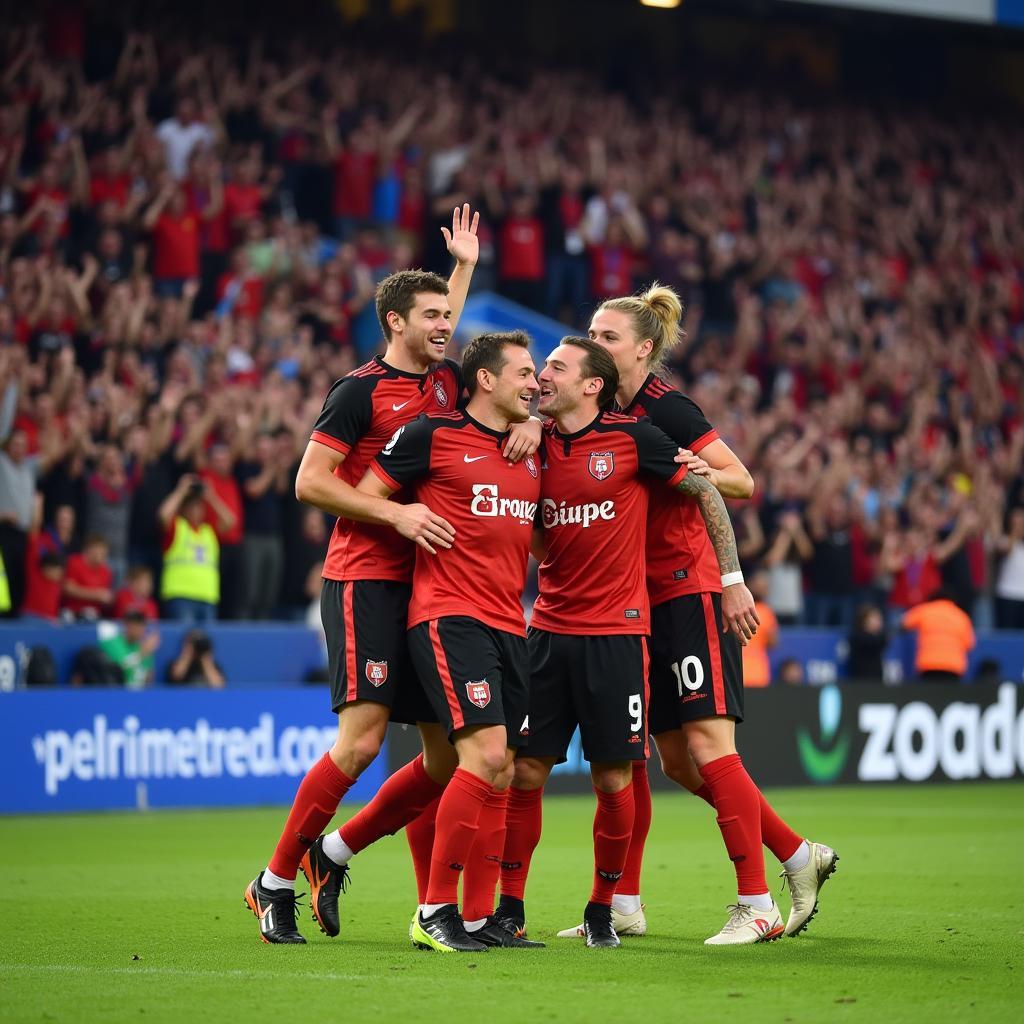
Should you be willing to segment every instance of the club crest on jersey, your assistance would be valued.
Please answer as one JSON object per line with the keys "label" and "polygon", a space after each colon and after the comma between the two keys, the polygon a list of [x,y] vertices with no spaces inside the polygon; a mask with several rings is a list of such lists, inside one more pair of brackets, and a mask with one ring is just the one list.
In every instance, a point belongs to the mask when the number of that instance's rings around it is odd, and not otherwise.
{"label": "club crest on jersey", "polygon": [[466,683],[467,696],[471,703],[480,708],[485,708],[490,702],[491,696],[489,684],[485,679],[481,681],[471,681]]}
{"label": "club crest on jersey", "polygon": [[524,461],[526,468],[533,478],[537,478],[538,472],[536,464],[532,456],[527,456]]}
{"label": "club crest on jersey", "polygon": [[375,687],[380,687],[388,679],[388,664],[387,660],[379,661],[374,661],[367,659],[365,667],[365,675],[368,681]]}
{"label": "club crest on jersey", "polygon": [[447,408],[449,400],[447,392],[442,381],[435,376],[433,383],[433,387],[436,399],[439,405],[443,408]]}
{"label": "club crest on jersey", "polygon": [[588,468],[591,475],[597,480],[602,481],[606,479],[612,475],[614,471],[614,453],[610,452],[591,452],[589,458],[589,463]]}

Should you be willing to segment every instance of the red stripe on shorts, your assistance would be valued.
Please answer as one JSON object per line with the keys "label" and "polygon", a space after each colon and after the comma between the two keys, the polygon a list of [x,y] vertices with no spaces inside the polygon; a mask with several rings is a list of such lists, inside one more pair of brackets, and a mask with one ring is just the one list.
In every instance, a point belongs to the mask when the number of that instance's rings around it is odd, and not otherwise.
{"label": "red stripe on shorts", "polygon": [[646,637],[641,636],[643,664],[644,694],[644,719],[645,723],[644,744],[644,753],[646,758],[650,758],[649,738],[650,734],[648,721],[650,689],[649,680],[650,661],[648,647]]}
{"label": "red stripe on shorts", "polygon": [[465,724],[460,704],[450,673],[444,649],[439,636],[438,625],[438,619],[429,620],[429,634],[433,648],[439,676],[441,680],[452,717],[452,731],[462,728]]}
{"label": "red stripe on shorts", "polygon": [[727,714],[719,632],[711,594],[704,591],[701,596],[706,626],[716,714],[722,716]]}
{"label": "red stripe on shorts", "polygon": [[355,701],[358,695],[356,645],[356,639],[353,604],[353,582],[346,582],[343,586],[343,615],[345,638],[345,650],[347,683],[346,698],[348,702]]}

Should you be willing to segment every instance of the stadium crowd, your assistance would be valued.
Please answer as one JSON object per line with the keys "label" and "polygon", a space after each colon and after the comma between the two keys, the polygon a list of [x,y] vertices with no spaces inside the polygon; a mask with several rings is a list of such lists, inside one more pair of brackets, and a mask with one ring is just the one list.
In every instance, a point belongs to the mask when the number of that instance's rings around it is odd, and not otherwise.
{"label": "stadium crowd", "polygon": [[[903,611],[943,587],[979,624],[1024,629],[1024,133],[990,115],[972,117],[910,109],[878,115],[867,105],[792,98],[786,91],[680,81],[648,101],[612,91],[584,72],[532,66],[513,80],[467,60],[465,70],[366,52],[192,44],[182,37],[128,32],[116,60],[91,58],[81,21],[66,9],[58,20],[0,36],[0,496],[1,608],[9,615],[123,615],[131,608],[186,619],[301,617],[316,595],[329,524],[294,499],[296,465],[330,384],[376,352],[381,334],[372,303],[376,281],[405,266],[448,267],[440,226],[462,200],[481,210],[481,256],[473,283],[583,328],[596,301],[658,278],[684,296],[687,335],[667,367],[754,474],[755,499],[733,509],[744,567],[762,571],[763,598],[780,622],[852,627],[862,604]],[[208,544],[215,534],[218,589],[201,595],[172,568],[178,543]]]}

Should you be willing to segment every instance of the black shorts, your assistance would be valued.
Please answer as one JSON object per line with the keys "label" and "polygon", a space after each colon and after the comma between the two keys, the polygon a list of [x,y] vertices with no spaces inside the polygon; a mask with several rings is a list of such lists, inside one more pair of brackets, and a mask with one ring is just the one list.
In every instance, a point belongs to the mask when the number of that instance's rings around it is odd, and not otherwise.
{"label": "black shorts", "polygon": [[646,760],[649,754],[647,741],[648,665],[646,638],[639,635],[570,635],[529,628],[530,669],[529,731],[525,756],[564,758],[577,725],[580,729],[584,757],[591,762]]}
{"label": "black shorts", "polygon": [[721,594],[699,593],[680,596],[653,607],[651,615],[650,666],[650,731],[653,736],[677,728],[687,722],[702,718],[727,716],[742,722],[744,709],[741,647],[734,634],[722,634]]}
{"label": "black shorts", "polygon": [[324,579],[321,594],[321,614],[328,647],[332,710],[338,712],[346,704],[359,700],[371,701],[389,707],[391,721],[409,724],[438,721],[411,664],[407,640],[407,618],[411,588],[409,584],[386,580],[340,581]]}
{"label": "black shorts", "polygon": [[417,624],[408,631],[409,647],[414,666],[435,711],[436,719],[446,725],[449,737],[462,727],[484,725],[503,725],[507,731],[507,746],[514,747],[526,741],[521,733],[528,712],[529,666],[527,643],[524,637],[496,629],[470,617],[447,616]]}

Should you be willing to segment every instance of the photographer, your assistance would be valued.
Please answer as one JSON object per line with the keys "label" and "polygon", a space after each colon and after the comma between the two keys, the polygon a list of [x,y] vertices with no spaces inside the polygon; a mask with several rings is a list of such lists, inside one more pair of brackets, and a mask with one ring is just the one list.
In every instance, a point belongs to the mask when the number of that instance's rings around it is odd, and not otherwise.
{"label": "photographer", "polygon": [[223,528],[230,529],[235,516],[214,491],[192,474],[184,474],[175,488],[159,507],[159,520],[165,533],[161,597],[166,618],[173,620],[195,622],[206,622],[216,619],[220,591],[219,544],[214,528],[205,521],[208,503]]}
{"label": "photographer", "polygon": [[194,629],[186,635],[180,653],[168,669],[168,683],[182,685],[206,686],[212,688],[224,688],[226,680],[222,670],[214,659],[212,643],[208,635],[200,629]]}

